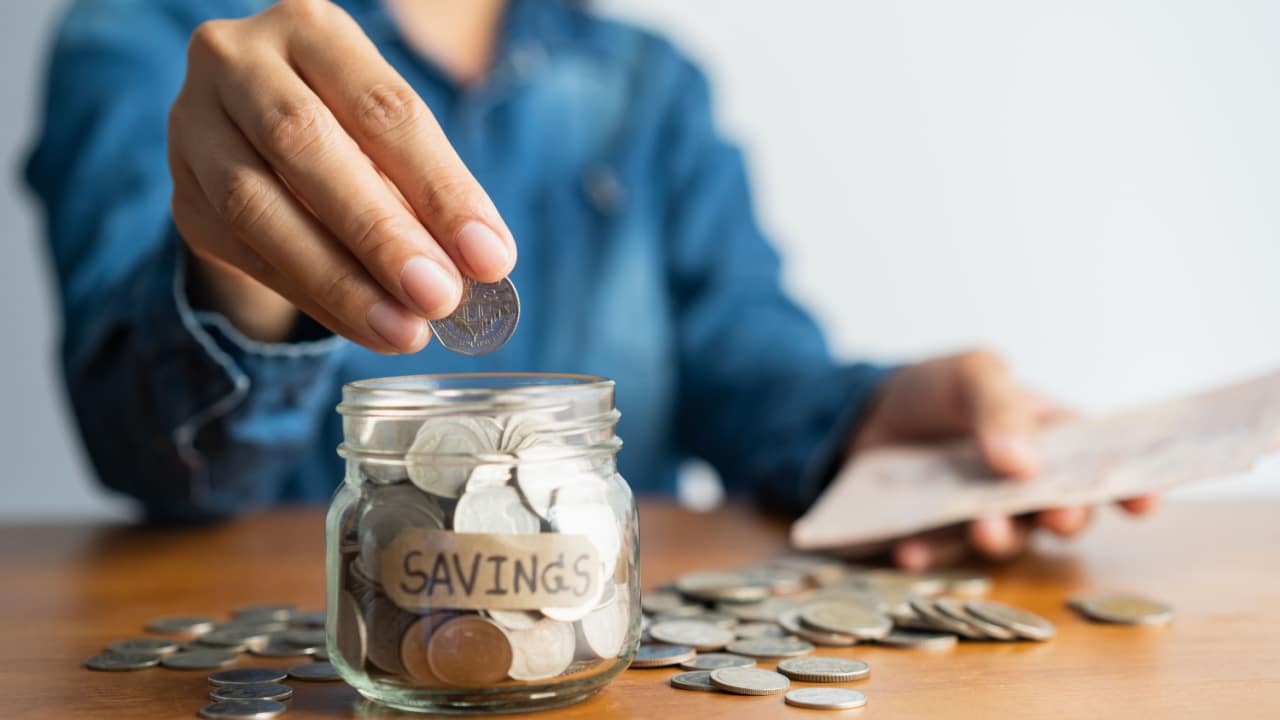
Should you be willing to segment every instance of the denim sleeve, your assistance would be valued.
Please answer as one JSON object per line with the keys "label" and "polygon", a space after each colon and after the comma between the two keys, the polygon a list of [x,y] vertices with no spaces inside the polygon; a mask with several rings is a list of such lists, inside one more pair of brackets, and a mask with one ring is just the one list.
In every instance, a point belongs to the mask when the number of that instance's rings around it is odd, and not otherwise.
{"label": "denim sleeve", "polygon": [[[331,399],[330,388],[347,346],[333,337],[305,343],[258,344],[242,336],[220,314],[194,311],[186,299],[185,252],[170,217],[166,135],[167,110],[183,79],[186,38],[199,19],[181,13],[183,2],[95,0],[74,5],[59,29],[48,75],[42,134],[27,166],[27,179],[46,211],[48,246],[57,278],[63,325],[61,359],[68,393],[86,450],[103,484],[138,500],[149,517],[172,520],[213,518],[271,502],[278,496],[288,471],[311,441]],[[228,3],[207,2],[203,10]]]}
{"label": "denim sleeve", "polygon": [[832,358],[818,325],[780,287],[780,260],[755,221],[742,154],[715,133],[707,80],[693,66],[679,59],[662,150],[668,159],[669,218],[666,225],[671,246],[671,284],[677,309],[680,385],[677,432],[685,450],[711,461],[730,490],[751,490],[767,508],[790,515],[804,512],[830,480],[847,441],[889,368],[871,363],[840,363]]}

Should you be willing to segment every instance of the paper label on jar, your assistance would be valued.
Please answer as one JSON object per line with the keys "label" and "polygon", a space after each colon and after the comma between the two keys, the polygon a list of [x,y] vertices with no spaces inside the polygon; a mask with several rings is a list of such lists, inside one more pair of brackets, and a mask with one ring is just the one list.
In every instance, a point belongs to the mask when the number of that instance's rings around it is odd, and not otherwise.
{"label": "paper label on jar", "polygon": [[381,552],[381,579],[385,593],[400,607],[411,612],[439,609],[510,609],[575,608],[599,598],[601,588],[601,561],[594,546],[586,535],[552,533],[514,534],[461,533],[438,529],[406,528]]}

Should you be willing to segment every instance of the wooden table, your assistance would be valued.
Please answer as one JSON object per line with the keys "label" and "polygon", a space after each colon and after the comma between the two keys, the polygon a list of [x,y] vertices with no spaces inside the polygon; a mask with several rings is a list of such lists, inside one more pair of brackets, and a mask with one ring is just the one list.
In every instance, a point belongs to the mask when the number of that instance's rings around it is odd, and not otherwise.
{"label": "wooden table", "polygon": [[[824,652],[863,659],[874,667],[871,678],[853,685],[871,697],[866,708],[830,715],[863,718],[1198,718],[1280,718],[1280,502],[1172,504],[1148,520],[1130,521],[1108,512],[1093,531],[1071,545],[1044,539],[1033,554],[995,570],[995,597],[1033,610],[1056,622],[1059,636],[1050,643],[964,644],[948,652],[924,652],[865,646]],[[323,602],[322,519],[316,508],[280,510],[209,529],[166,531],[94,525],[0,526],[0,639],[0,718],[193,718],[206,699],[206,673],[157,669],[121,674],[83,671],[79,664],[112,640],[138,635],[148,618],[185,613],[223,616],[235,606],[256,601],[286,601],[317,609]],[[735,566],[768,558],[784,548],[784,526],[737,506],[712,514],[695,514],[652,502],[641,506],[645,586],[657,585],[689,569]],[[677,691],[666,686],[671,670],[632,670],[587,703],[535,716],[541,718],[724,718],[825,717],[824,713],[785,707],[780,696],[752,698]],[[1111,627],[1087,623],[1063,607],[1065,597],[1087,589],[1131,589],[1175,604],[1178,620],[1166,628]],[[287,719],[395,716],[362,703],[345,684],[297,686]],[[284,666],[289,662],[253,660],[254,664]]]}

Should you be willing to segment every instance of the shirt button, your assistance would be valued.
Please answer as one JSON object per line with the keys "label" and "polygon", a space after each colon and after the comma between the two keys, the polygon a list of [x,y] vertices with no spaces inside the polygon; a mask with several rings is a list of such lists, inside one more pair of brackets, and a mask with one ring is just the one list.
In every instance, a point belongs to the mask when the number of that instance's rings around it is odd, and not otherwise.
{"label": "shirt button", "polygon": [[625,200],[625,188],[614,169],[605,166],[595,166],[587,170],[583,179],[585,191],[590,201],[599,212],[606,214],[614,214],[621,210]]}

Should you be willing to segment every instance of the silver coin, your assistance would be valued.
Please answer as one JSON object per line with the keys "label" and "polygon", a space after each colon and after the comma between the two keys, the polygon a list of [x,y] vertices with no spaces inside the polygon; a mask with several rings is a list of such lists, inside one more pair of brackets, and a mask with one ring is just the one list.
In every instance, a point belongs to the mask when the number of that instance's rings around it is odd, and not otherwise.
{"label": "silver coin", "polygon": [[422,423],[405,457],[408,474],[413,485],[424,491],[443,498],[457,498],[462,494],[474,467],[481,463],[475,456],[498,451],[502,428],[493,418],[473,416],[438,416],[429,418]]}
{"label": "silver coin", "polygon": [[210,698],[215,701],[228,700],[273,700],[282,702],[291,698],[294,691],[286,685],[275,683],[261,683],[246,685],[229,685],[213,687],[210,692]]}
{"label": "silver coin", "polygon": [[1122,595],[1103,595],[1076,599],[1073,606],[1085,617],[1096,621],[1117,624],[1140,625],[1162,625],[1171,622],[1174,617],[1174,609],[1168,605],[1142,597]]}
{"label": "silver coin", "polygon": [[642,593],[640,601],[642,610],[647,613],[658,614],[697,612],[702,612],[701,606],[687,603],[680,594],[672,591],[656,590]]}
{"label": "silver coin", "polygon": [[630,629],[631,607],[628,594],[622,590],[616,590],[613,600],[593,610],[578,622],[576,632],[581,654],[597,658],[615,658],[620,654]]}
{"label": "silver coin", "polygon": [[1018,635],[1004,626],[989,622],[967,610],[963,601],[955,598],[934,598],[933,603],[935,608],[940,612],[956,620],[967,623],[989,638],[1000,640],[1013,640],[1018,639]]}
{"label": "silver coin", "polygon": [[453,517],[453,530],[462,533],[527,534],[541,533],[541,520],[525,506],[516,490],[508,486],[494,487],[483,487],[465,494],[458,500]]}
{"label": "silver coin", "polygon": [[635,668],[652,668],[674,666],[692,658],[696,655],[696,650],[689,646],[668,645],[656,644],[641,644],[638,648],[632,661],[630,667]]}
{"label": "silver coin", "polygon": [[[831,647],[845,647],[852,646],[858,643],[858,638],[852,635],[815,630],[804,625],[800,619],[801,609],[797,608],[780,614],[778,621],[779,625],[786,631],[816,645]],[[770,637],[768,634],[761,637]]]}
{"label": "silver coin", "polygon": [[946,584],[946,592],[955,595],[962,595],[972,597],[979,597],[987,595],[991,590],[992,582],[990,577],[982,574],[956,571],[941,574]]}
{"label": "silver coin", "polygon": [[211,684],[216,686],[231,685],[248,685],[268,683],[277,683],[286,679],[286,673],[274,669],[262,668],[235,668],[212,673],[208,679]]}
{"label": "silver coin", "polygon": [[179,670],[209,670],[233,664],[239,659],[239,653],[214,650],[196,650],[163,656],[160,662],[163,667]]}
{"label": "silver coin", "polygon": [[740,602],[745,603],[762,601],[770,594],[769,586],[761,581],[745,579],[740,573],[708,571],[700,571],[682,575],[676,582],[676,588],[684,596],[707,602]]}
{"label": "silver coin", "polygon": [[484,463],[473,466],[464,487],[464,492],[471,492],[484,487],[504,486],[509,484],[512,474],[512,465],[500,463]]}
{"label": "silver coin", "polygon": [[412,485],[401,484],[389,486],[377,486],[369,490],[368,500],[359,518],[359,533],[361,569],[372,583],[380,583],[381,553],[404,528],[440,529],[445,527],[445,513],[437,502]]}
{"label": "silver coin", "polygon": [[778,662],[777,671],[794,680],[809,682],[845,682],[866,678],[870,673],[870,666],[863,661],[836,657],[797,657],[784,659]]}
{"label": "silver coin", "polygon": [[729,644],[727,648],[728,652],[735,654],[764,659],[771,659],[802,656],[814,652],[815,647],[812,643],[796,638],[758,638],[746,640],[737,640]]}
{"label": "silver coin", "polygon": [[309,682],[328,682],[341,680],[341,677],[334,666],[328,662],[317,661],[293,666],[287,669],[288,678]]}
{"label": "silver coin", "polygon": [[164,634],[198,635],[214,628],[215,622],[212,618],[202,617],[180,616],[182,617],[167,617],[154,619],[147,624],[146,631]]}
{"label": "silver coin", "polygon": [[278,636],[280,640],[286,643],[311,648],[322,646],[326,643],[326,636],[323,628],[296,628],[287,630],[282,633]]}
{"label": "silver coin", "polygon": [[738,624],[732,628],[735,635],[738,639],[769,638],[778,638],[785,637],[787,633],[782,627],[772,622],[749,622]]}
{"label": "silver coin", "polygon": [[729,653],[700,653],[695,657],[680,664],[682,668],[693,670],[704,670],[708,671],[726,667],[753,667],[757,664],[755,659]]}
{"label": "silver coin", "polygon": [[506,631],[512,650],[512,659],[508,674],[511,679],[521,681],[533,681],[554,677],[562,673],[574,660],[576,644],[575,628],[569,624],[544,618],[531,628]]}
{"label": "silver coin", "polygon": [[273,638],[264,643],[248,647],[250,654],[258,657],[273,658],[300,657],[307,657],[315,650],[315,646],[304,646],[286,642],[277,638]]}
{"label": "silver coin", "polygon": [[296,605],[284,603],[260,603],[240,607],[233,611],[232,616],[233,620],[247,622],[278,621],[288,622],[297,610]]}
{"label": "silver coin", "polygon": [[520,313],[519,295],[510,279],[506,278],[494,283],[482,283],[464,276],[462,297],[457,308],[451,316],[430,322],[433,333],[442,346],[454,352],[465,355],[479,355],[489,353],[503,346],[513,334],[518,324]]}
{"label": "silver coin", "polygon": [[892,623],[888,617],[855,603],[847,603],[832,601],[825,601],[807,605],[802,608],[800,618],[804,624],[822,631],[846,634],[859,639],[872,639],[886,635],[892,628]]}
{"label": "silver coin", "polygon": [[1038,641],[1047,641],[1055,635],[1055,628],[1049,621],[1028,611],[992,601],[980,600],[966,603],[966,609],[984,620],[1007,628],[1023,638]]}
{"label": "silver coin", "polygon": [[734,633],[727,629],[713,625],[692,620],[674,620],[670,621],[655,623],[649,627],[649,633],[654,640],[673,645],[688,645],[699,651],[718,650],[736,641]]}
{"label": "silver coin", "polygon": [[695,621],[734,631],[739,622],[736,618],[726,613],[715,611],[703,610],[693,614],[660,614],[653,617],[655,623],[674,621]]}
{"label": "silver coin", "polygon": [[263,645],[270,639],[272,631],[261,631],[256,628],[248,629],[243,629],[232,627],[220,627],[200,635],[195,644],[207,647],[220,649],[226,651],[243,651],[254,645]]}
{"label": "silver coin", "polygon": [[732,616],[741,621],[766,622],[775,622],[782,613],[800,606],[799,601],[789,598],[770,597],[758,602],[750,603],[720,603],[717,607],[718,611]]}
{"label": "silver coin", "polygon": [[785,703],[792,706],[809,709],[832,710],[842,710],[858,708],[867,704],[867,696],[863,692],[842,688],[813,687],[791,690],[784,697]]}
{"label": "silver coin", "polygon": [[121,653],[139,653],[161,655],[168,654],[179,650],[180,644],[171,640],[159,638],[134,638],[110,643],[106,650]]}
{"label": "silver coin", "polygon": [[967,621],[954,618],[944,613],[936,607],[932,598],[913,597],[910,602],[910,606],[914,613],[916,622],[909,623],[910,626],[952,633],[968,639],[977,640],[988,638],[981,630]]}
{"label": "silver coin", "polygon": [[922,631],[911,631],[896,629],[882,638],[878,638],[875,642],[881,645],[899,648],[933,650],[940,650],[952,648],[957,644],[957,638],[954,634]]}
{"label": "silver coin", "polygon": [[710,671],[706,670],[677,673],[668,680],[671,686],[678,689],[709,692],[718,692],[720,689],[710,682]]}
{"label": "silver coin", "polygon": [[547,512],[546,518],[553,530],[560,533],[585,535],[594,547],[602,566],[601,575],[605,579],[614,577],[622,545],[621,529],[607,498],[606,486],[594,475],[580,476],[575,483],[560,486],[555,492],[553,501]]}
{"label": "silver coin", "polygon": [[265,720],[276,717],[286,710],[286,706],[278,701],[257,699],[258,700],[223,700],[205,706],[199,712],[200,716],[209,720]]}
{"label": "silver coin", "polygon": [[542,618],[542,614],[536,611],[516,610],[499,610],[495,609],[484,611],[492,620],[505,629],[510,630],[527,630],[533,628]]}
{"label": "silver coin", "polygon": [[710,682],[718,688],[730,693],[748,695],[771,695],[786,691],[790,685],[790,680],[779,673],[758,668],[730,667],[710,671]]}
{"label": "silver coin", "polygon": [[113,672],[140,670],[158,665],[161,660],[161,656],[153,653],[125,652],[108,651],[91,657],[84,662],[84,667],[91,670]]}

